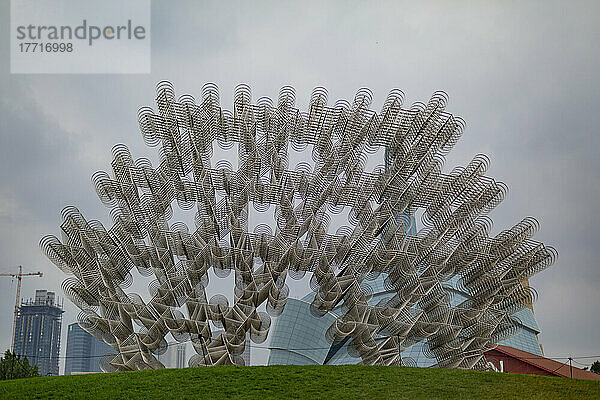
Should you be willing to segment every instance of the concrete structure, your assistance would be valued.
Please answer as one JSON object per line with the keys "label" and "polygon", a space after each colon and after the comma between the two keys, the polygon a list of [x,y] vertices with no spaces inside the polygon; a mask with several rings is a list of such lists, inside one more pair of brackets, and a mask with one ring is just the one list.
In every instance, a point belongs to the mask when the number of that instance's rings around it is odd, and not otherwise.
{"label": "concrete structure", "polygon": [[15,353],[28,358],[31,365],[37,365],[39,374],[43,376],[59,374],[59,359],[62,317],[63,309],[58,303],[54,293],[46,290],[36,290],[35,299],[22,302],[19,308],[15,333]]}
{"label": "concrete structure", "polygon": [[95,338],[79,326],[78,323],[73,323],[68,326],[66,357],[65,370],[64,374],[68,375],[86,373],[102,372],[100,365],[100,361],[101,357],[107,354],[116,354],[116,351],[107,344]]}
{"label": "concrete structure", "polygon": [[487,361],[499,372],[541,375],[600,381],[600,375],[576,367],[569,364],[568,360],[557,361],[535,354],[531,353],[508,346],[499,345],[498,347],[485,353]]}

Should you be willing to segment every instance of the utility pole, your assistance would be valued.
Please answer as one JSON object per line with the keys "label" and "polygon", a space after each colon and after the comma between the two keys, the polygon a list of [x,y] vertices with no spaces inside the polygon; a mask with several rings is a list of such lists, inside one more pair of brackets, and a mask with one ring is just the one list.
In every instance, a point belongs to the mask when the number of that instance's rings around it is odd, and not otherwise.
{"label": "utility pole", "polygon": [[15,278],[18,280],[17,284],[17,288],[15,305],[14,312],[13,331],[12,338],[11,351],[14,355],[15,347],[15,340],[17,321],[18,311],[19,307],[21,286],[22,277],[27,276],[36,276],[43,277],[43,272],[27,273],[22,273],[22,267],[23,266],[19,265],[19,272],[15,274],[7,273],[0,273],[0,276],[9,276]]}
{"label": "utility pole", "polygon": [[568,360],[569,360],[570,370],[570,376],[571,380],[573,378],[572,369],[572,359],[573,361],[572,357],[569,357]]}

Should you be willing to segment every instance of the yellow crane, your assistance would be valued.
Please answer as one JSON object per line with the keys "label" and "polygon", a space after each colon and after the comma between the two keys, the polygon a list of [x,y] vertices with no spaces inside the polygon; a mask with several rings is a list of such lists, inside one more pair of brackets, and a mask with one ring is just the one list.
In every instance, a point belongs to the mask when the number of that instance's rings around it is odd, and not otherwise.
{"label": "yellow crane", "polygon": [[16,330],[19,305],[20,298],[21,284],[22,277],[27,276],[36,276],[43,277],[43,272],[25,273],[22,272],[22,267],[23,266],[19,265],[19,273],[0,273],[0,276],[9,276],[18,279],[16,297],[14,312],[13,330],[12,339],[11,350],[14,354],[15,340]]}

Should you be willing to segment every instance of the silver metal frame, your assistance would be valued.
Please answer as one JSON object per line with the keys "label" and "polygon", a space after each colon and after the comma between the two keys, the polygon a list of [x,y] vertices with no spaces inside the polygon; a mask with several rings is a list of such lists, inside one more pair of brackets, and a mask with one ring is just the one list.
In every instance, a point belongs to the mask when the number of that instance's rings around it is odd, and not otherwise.
{"label": "silver metal frame", "polygon": [[[166,351],[169,332],[179,342],[191,341],[196,352],[189,366],[241,364],[247,333],[255,344],[266,340],[272,319],[283,311],[289,293],[286,278],[301,279],[309,272],[311,288],[316,292],[310,311],[319,316],[342,304],[345,311],[326,333],[332,344],[350,337],[348,350],[360,356],[364,364],[402,365],[399,352],[425,339],[428,354],[440,367],[485,368],[483,353],[502,339],[515,333],[516,323],[509,315],[531,304],[535,295],[527,279],[555,262],[556,250],[531,239],[539,225],[530,217],[494,237],[487,236],[493,222],[486,215],[505,198],[507,186],[484,175],[490,160],[479,154],[467,165],[442,174],[444,156],[460,138],[465,122],[446,112],[447,94],[437,91],[427,104],[417,103],[402,109],[403,92],[393,89],[379,114],[369,108],[373,97],[369,89],[360,89],[352,102],[340,101],[328,107],[326,89],[314,89],[307,113],[294,108],[296,91],[290,87],[282,88],[276,103],[265,97],[252,104],[249,86],[236,87],[233,112],[221,109],[216,85],[204,85],[200,103],[188,94],[177,99],[169,81],[157,84],[157,111],[144,107],[137,114],[145,144],[159,148],[160,164],[154,168],[147,159],[134,160],[124,144],[113,147],[112,175],[100,171],[91,178],[101,201],[110,208],[113,225],[107,230],[99,221],[87,221],[74,206],[62,211],[61,239],[46,235],[39,244],[49,259],[70,276],[63,283],[64,294],[81,309],[80,326],[118,351],[120,355],[107,357],[102,366],[106,371],[162,368],[156,356]],[[206,296],[210,268],[219,278],[235,272],[234,303],[230,304],[224,295]],[[383,274],[394,296],[380,304],[370,305],[369,281]],[[145,303],[138,294],[125,292],[132,282],[131,270],[156,278],[149,286],[151,300]],[[238,142],[239,166],[234,172],[228,159],[210,165],[214,143],[226,150]],[[249,204],[261,213],[274,205],[274,229],[263,223],[248,231]],[[458,274],[460,286],[471,298],[454,307],[443,283]],[[183,210],[195,210],[194,231],[183,223],[169,223],[175,202]],[[311,151],[313,163],[301,163],[293,170],[288,169],[289,150]],[[367,158],[384,147],[387,166],[365,171]],[[330,217],[347,208],[349,224],[329,233]],[[412,235],[406,222],[421,209],[423,229]],[[209,321],[224,333],[213,338]],[[257,311],[264,303],[267,312]]]}

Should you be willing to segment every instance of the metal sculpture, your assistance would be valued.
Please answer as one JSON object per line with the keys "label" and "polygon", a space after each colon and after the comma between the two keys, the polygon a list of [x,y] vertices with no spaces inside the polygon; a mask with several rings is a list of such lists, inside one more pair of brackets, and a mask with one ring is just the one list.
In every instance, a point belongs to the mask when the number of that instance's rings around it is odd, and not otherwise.
{"label": "metal sculpture", "polygon": [[[69,276],[62,285],[66,296],[82,310],[79,320],[82,327],[120,352],[104,361],[106,370],[127,370],[163,367],[155,356],[166,351],[169,332],[178,342],[191,341],[196,353],[190,360],[189,366],[241,364],[247,334],[255,344],[267,339],[271,318],[283,312],[289,292],[286,278],[299,279],[310,273],[310,286],[316,293],[310,310],[318,316],[342,304],[345,311],[326,332],[333,344],[345,339],[364,364],[401,365],[400,351],[426,340],[428,352],[440,367],[485,368],[483,353],[498,341],[515,333],[516,323],[509,315],[531,303],[535,295],[527,279],[555,262],[555,250],[531,239],[539,225],[530,217],[492,238],[488,234],[493,222],[485,215],[505,198],[506,186],[484,175],[490,161],[480,154],[465,167],[442,174],[443,157],[461,137],[464,121],[444,111],[448,97],[437,91],[427,104],[417,103],[402,109],[403,92],[393,89],[379,114],[369,109],[373,97],[368,89],[360,89],[352,103],[342,100],[328,107],[326,89],[314,89],[307,114],[295,109],[295,93],[292,87],[282,87],[276,104],[264,97],[252,105],[249,86],[236,87],[233,112],[221,109],[216,85],[205,84],[199,104],[188,94],[177,99],[169,81],[157,84],[157,113],[145,106],[137,116],[146,145],[160,148],[160,164],[154,168],[148,159],[133,159],[124,144],[113,147],[112,176],[105,172],[94,173],[92,180],[101,202],[110,207],[113,226],[107,230],[99,221],[87,221],[74,206],[62,211],[61,240],[50,235],[39,242],[44,253]],[[219,278],[235,272],[234,304],[221,294],[207,299],[210,269]],[[127,293],[134,267],[142,276],[155,276],[149,287],[150,299],[147,303],[136,293]],[[368,282],[382,274],[393,298],[371,306]],[[452,307],[444,282],[456,276],[470,299]],[[210,164],[215,141],[223,150],[238,145],[238,170],[226,159]],[[248,231],[249,206],[263,214],[272,206],[275,229],[263,223]],[[170,223],[175,202],[181,209],[195,211],[193,232],[183,222]],[[380,148],[385,148],[386,166],[365,172],[366,159]],[[314,163],[301,163],[292,170],[288,169],[289,151],[310,151]],[[348,210],[348,224],[330,233],[330,216]],[[417,234],[409,234],[407,221],[420,210],[423,227]],[[214,336],[211,327],[224,331]],[[257,309],[266,304],[266,313]]]}

